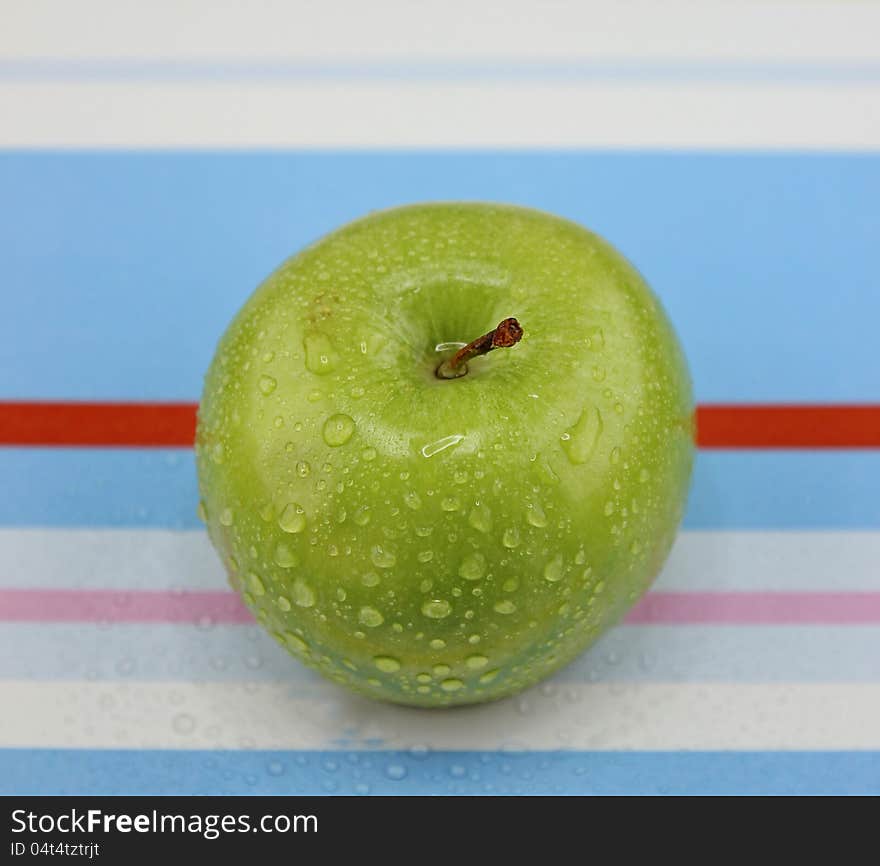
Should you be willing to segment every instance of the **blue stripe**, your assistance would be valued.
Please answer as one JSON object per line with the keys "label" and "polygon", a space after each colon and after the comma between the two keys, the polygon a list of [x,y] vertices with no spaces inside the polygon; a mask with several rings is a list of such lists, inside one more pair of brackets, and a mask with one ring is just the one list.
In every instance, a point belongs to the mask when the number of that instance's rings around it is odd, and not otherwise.
{"label": "blue stripe", "polygon": [[486,794],[723,795],[880,795],[880,752],[423,752],[342,751],[338,752],[43,750],[0,750],[0,795],[96,795],[247,794],[264,795],[453,794],[476,795]]}
{"label": "blue stripe", "polygon": [[874,349],[880,306],[875,263],[880,224],[880,154],[731,154],[560,152],[408,153],[0,153],[0,236],[3,250],[2,317],[0,321],[0,398],[196,399],[216,340],[231,317],[262,277],[293,251],[345,221],[374,209],[411,201],[437,199],[494,199],[536,206],[579,220],[612,240],[642,269],[664,300],[682,336],[700,401],[871,401],[880,399],[880,386]]}
{"label": "blue stripe", "polygon": [[51,81],[76,82],[117,82],[121,81],[186,82],[296,81],[301,82],[353,81],[459,82],[463,81],[600,82],[636,82],[648,84],[726,82],[749,83],[765,82],[794,85],[870,83],[880,81],[880,65],[869,62],[778,62],[683,60],[657,61],[600,61],[575,58],[557,61],[487,60],[463,60],[312,62],[249,60],[225,62],[191,60],[69,59],[26,58],[0,60],[0,80],[22,83]]}
{"label": "blue stripe", "polygon": [[[689,626],[619,626],[606,635],[588,652],[554,676],[551,682],[560,687],[589,683],[632,682],[660,682],[829,683],[880,682],[880,627],[780,626]],[[313,693],[317,699],[337,694],[337,689],[291,658],[262,629],[252,626],[1,624],[0,629],[0,679],[203,682],[285,682],[301,696]]]}
{"label": "blue stripe", "polygon": [[[193,455],[189,450],[35,449],[0,448],[0,477],[4,486],[0,503],[0,525],[14,526],[195,528],[199,525],[196,515],[197,491]],[[690,501],[683,525],[691,529],[784,529],[807,528],[863,529],[880,527],[880,451],[760,452],[703,452],[698,456]]]}

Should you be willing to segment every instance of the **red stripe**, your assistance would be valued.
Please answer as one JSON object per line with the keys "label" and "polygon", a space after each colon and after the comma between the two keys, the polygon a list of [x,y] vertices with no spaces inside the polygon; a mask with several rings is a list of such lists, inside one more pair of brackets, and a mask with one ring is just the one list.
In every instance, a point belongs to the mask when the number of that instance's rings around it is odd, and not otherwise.
{"label": "red stripe", "polygon": [[696,412],[698,446],[705,449],[763,449],[880,448],[880,405],[701,405]]}
{"label": "red stripe", "polygon": [[[141,447],[190,447],[194,439],[196,405],[191,403],[53,402],[9,401],[0,403],[0,446]],[[697,443],[702,449],[767,449],[880,448],[880,405],[734,405],[713,404],[699,406],[696,411]]]}
{"label": "red stripe", "polygon": [[[1,589],[0,594],[0,622],[18,622],[214,624],[246,624],[254,621],[237,594],[228,591],[111,590],[107,589]],[[698,624],[734,625],[880,625],[880,592],[704,592],[652,592],[645,596],[627,615],[625,622],[632,625],[675,625]]]}

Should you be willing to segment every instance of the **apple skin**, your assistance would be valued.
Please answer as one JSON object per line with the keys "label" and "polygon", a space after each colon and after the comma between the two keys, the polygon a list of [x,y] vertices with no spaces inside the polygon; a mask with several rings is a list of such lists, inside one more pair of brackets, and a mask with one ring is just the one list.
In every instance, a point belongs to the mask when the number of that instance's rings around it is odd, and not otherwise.
{"label": "apple skin", "polygon": [[[296,657],[336,682],[372,697],[419,706],[448,706],[496,699],[526,688],[573,659],[623,614],[649,586],[668,554],[685,506],[693,459],[692,390],[682,351],[661,305],[633,266],[606,242],[577,224],[535,210],[492,204],[438,202],[378,212],[337,230],[286,262],[259,287],[227,329],[205,379],[196,445],[202,514],[231,581],[261,624]],[[460,379],[437,379],[438,343],[472,341],[509,316],[517,317],[525,332],[520,344],[471,360]]]}

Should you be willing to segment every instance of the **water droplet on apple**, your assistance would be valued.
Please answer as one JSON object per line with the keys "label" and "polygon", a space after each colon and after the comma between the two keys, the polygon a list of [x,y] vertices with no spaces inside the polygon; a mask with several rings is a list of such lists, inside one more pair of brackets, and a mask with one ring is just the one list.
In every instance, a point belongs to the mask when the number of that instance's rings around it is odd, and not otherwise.
{"label": "water droplet on apple", "polygon": [[521,542],[521,537],[519,531],[516,527],[510,527],[504,530],[502,538],[502,542],[504,546],[510,549],[513,549],[519,546]]}
{"label": "water droplet on apple", "polygon": [[274,553],[274,560],[277,565],[285,569],[295,567],[298,563],[298,558],[292,549],[286,544],[282,542],[276,545]]}
{"label": "water droplet on apple", "polygon": [[370,588],[375,586],[380,583],[380,579],[379,575],[374,572],[368,572],[361,577],[361,581],[363,585]]}
{"label": "water droplet on apple", "polygon": [[291,605],[290,601],[286,596],[280,595],[276,601],[277,605],[282,612],[287,612],[291,610]]}
{"label": "water droplet on apple", "polygon": [[399,671],[401,666],[400,662],[396,657],[380,655],[379,656],[375,656],[373,660],[376,667],[381,671],[385,673],[393,673]]}
{"label": "water droplet on apple", "polygon": [[557,582],[561,580],[564,574],[563,563],[563,558],[561,554],[558,554],[546,563],[543,573],[545,579],[550,582]]}
{"label": "water droplet on apple", "polygon": [[460,499],[456,496],[450,496],[442,499],[441,506],[442,510],[448,512],[460,511],[461,505]]}
{"label": "water droplet on apple", "polygon": [[650,478],[650,471],[645,467],[641,467],[639,474],[639,482],[643,483],[647,482]]}
{"label": "water droplet on apple", "polygon": [[606,377],[606,371],[604,367],[600,365],[594,365],[592,368],[591,374],[594,381],[598,382],[602,382]]}
{"label": "water droplet on apple", "polygon": [[612,516],[615,510],[615,505],[613,501],[610,500],[605,503],[604,507],[603,512],[605,516]]}
{"label": "water droplet on apple", "polygon": [[526,505],[526,518],[528,523],[537,528],[542,528],[547,526],[547,518],[545,513],[540,504],[535,501]]}
{"label": "water droplet on apple", "polygon": [[417,554],[417,558],[420,563],[427,563],[434,559],[434,554],[432,550],[425,550],[421,551]]}
{"label": "water droplet on apple", "polygon": [[311,468],[310,464],[306,461],[299,461],[296,465],[296,471],[299,477],[304,478],[308,476],[311,472]]}
{"label": "water droplet on apple", "polygon": [[306,367],[309,371],[318,375],[324,375],[335,370],[339,362],[339,357],[327,335],[317,332],[312,332],[304,337],[305,361]]}
{"label": "water droplet on apple", "polygon": [[279,517],[278,522],[281,529],[285,532],[293,534],[301,533],[306,528],[306,518],[304,510],[298,503],[288,503],[284,508]]}
{"label": "water droplet on apple", "polygon": [[361,455],[364,460],[369,462],[375,459],[377,455],[376,449],[372,447],[366,447],[361,453]]}
{"label": "water droplet on apple", "polygon": [[561,440],[563,450],[571,463],[576,464],[586,463],[591,457],[597,445],[603,430],[603,424],[600,412],[596,407],[589,407],[583,409],[577,422],[562,435]]}
{"label": "water droplet on apple", "polygon": [[291,589],[292,600],[298,607],[309,608],[315,605],[316,597],[313,589],[302,578],[298,578],[294,582]]}
{"label": "water droplet on apple", "polygon": [[216,464],[223,464],[225,457],[225,452],[223,444],[221,442],[217,442],[211,447],[210,454],[212,461]]}
{"label": "water droplet on apple", "polygon": [[474,528],[483,533],[487,533],[491,531],[493,523],[491,511],[487,505],[480,503],[475,506],[471,511],[468,518],[469,525]]}
{"label": "water droplet on apple", "polygon": [[481,579],[484,576],[486,568],[486,561],[484,556],[479,553],[471,553],[464,558],[459,568],[458,573],[464,579],[473,581]]}
{"label": "water droplet on apple", "polygon": [[455,678],[448,678],[443,680],[440,684],[441,689],[446,692],[454,692],[463,688],[464,684],[462,680]]}
{"label": "water droplet on apple", "polygon": [[445,676],[449,674],[451,669],[447,664],[443,663],[439,663],[434,665],[432,669],[434,674],[437,676]]}
{"label": "water droplet on apple", "polygon": [[429,644],[432,649],[438,650],[446,648],[447,645],[445,640],[437,638],[430,640]]}
{"label": "water droplet on apple", "polygon": [[259,380],[258,386],[262,394],[267,396],[274,392],[277,386],[277,381],[274,377],[267,375],[262,375]]}
{"label": "water droplet on apple", "polygon": [[506,579],[502,585],[502,590],[509,593],[516,591],[519,587],[519,578],[514,576]]}
{"label": "water droplet on apple", "polygon": [[486,684],[490,682],[496,678],[500,672],[499,669],[493,669],[482,674],[479,678],[479,682],[482,684]]}
{"label": "water droplet on apple", "polygon": [[250,590],[255,597],[263,596],[265,593],[265,585],[259,576],[251,572],[248,576],[248,582]]}
{"label": "water droplet on apple", "polygon": [[620,457],[621,452],[619,447],[615,446],[611,451],[609,457],[611,465],[616,465],[619,463]]}
{"label": "water droplet on apple", "polygon": [[425,445],[421,448],[420,452],[424,457],[429,458],[459,444],[465,437],[460,434],[453,434],[441,438]]}
{"label": "water droplet on apple", "polygon": [[369,606],[365,606],[360,609],[358,619],[359,623],[367,627],[372,628],[380,626],[384,621],[384,617],[380,611],[373,607]]}
{"label": "water droplet on apple", "polygon": [[588,329],[587,336],[585,341],[588,348],[594,351],[599,351],[604,348],[605,343],[604,334],[602,328],[595,325],[593,328]]}
{"label": "water droplet on apple", "polygon": [[422,500],[418,493],[413,490],[409,490],[404,496],[404,501],[408,508],[413,510],[417,510],[422,506]]}
{"label": "water droplet on apple", "polygon": [[221,512],[219,518],[220,523],[224,526],[227,527],[231,526],[233,522],[233,514],[230,508],[224,508]]}
{"label": "water droplet on apple", "polygon": [[324,441],[331,447],[338,447],[345,444],[351,439],[356,427],[354,420],[348,414],[333,414],[324,424],[322,433]]}
{"label": "water droplet on apple", "polygon": [[467,657],[465,662],[467,667],[472,670],[478,670],[483,668],[488,664],[489,660],[485,655],[475,654]]}
{"label": "water droplet on apple", "polygon": [[451,605],[448,601],[441,599],[432,599],[424,602],[421,607],[422,614],[433,619],[441,619],[446,617],[450,614],[452,609]]}
{"label": "water droplet on apple", "polygon": [[364,506],[359,507],[352,518],[357,526],[364,526],[368,524],[371,518],[369,506]]}
{"label": "water droplet on apple", "polygon": [[374,545],[371,549],[371,560],[377,568],[388,569],[393,567],[396,563],[396,555],[391,551],[386,549],[379,545]]}
{"label": "water droplet on apple", "polygon": [[308,643],[299,636],[289,631],[284,633],[283,637],[287,645],[290,649],[300,653],[304,653],[308,651]]}
{"label": "water droplet on apple", "polygon": [[508,615],[514,613],[516,610],[516,604],[508,599],[497,601],[492,608],[499,614]]}

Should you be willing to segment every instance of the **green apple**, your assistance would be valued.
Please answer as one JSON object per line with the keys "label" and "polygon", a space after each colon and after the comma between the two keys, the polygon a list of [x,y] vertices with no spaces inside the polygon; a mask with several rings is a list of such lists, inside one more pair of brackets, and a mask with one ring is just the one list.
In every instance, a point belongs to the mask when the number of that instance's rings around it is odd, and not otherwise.
{"label": "green apple", "polygon": [[648,587],[670,550],[686,499],[693,458],[691,387],[684,357],[665,313],[637,271],[611,246],[581,226],[542,212],[510,206],[471,203],[417,205],[376,213],[330,234],[285,263],[256,290],[224,334],[205,380],[196,446],[203,515],[232,582],[256,617],[293,655],[333,680],[372,697],[413,705],[443,706],[495,699],[524,689],[571,660],[620,617]]}

